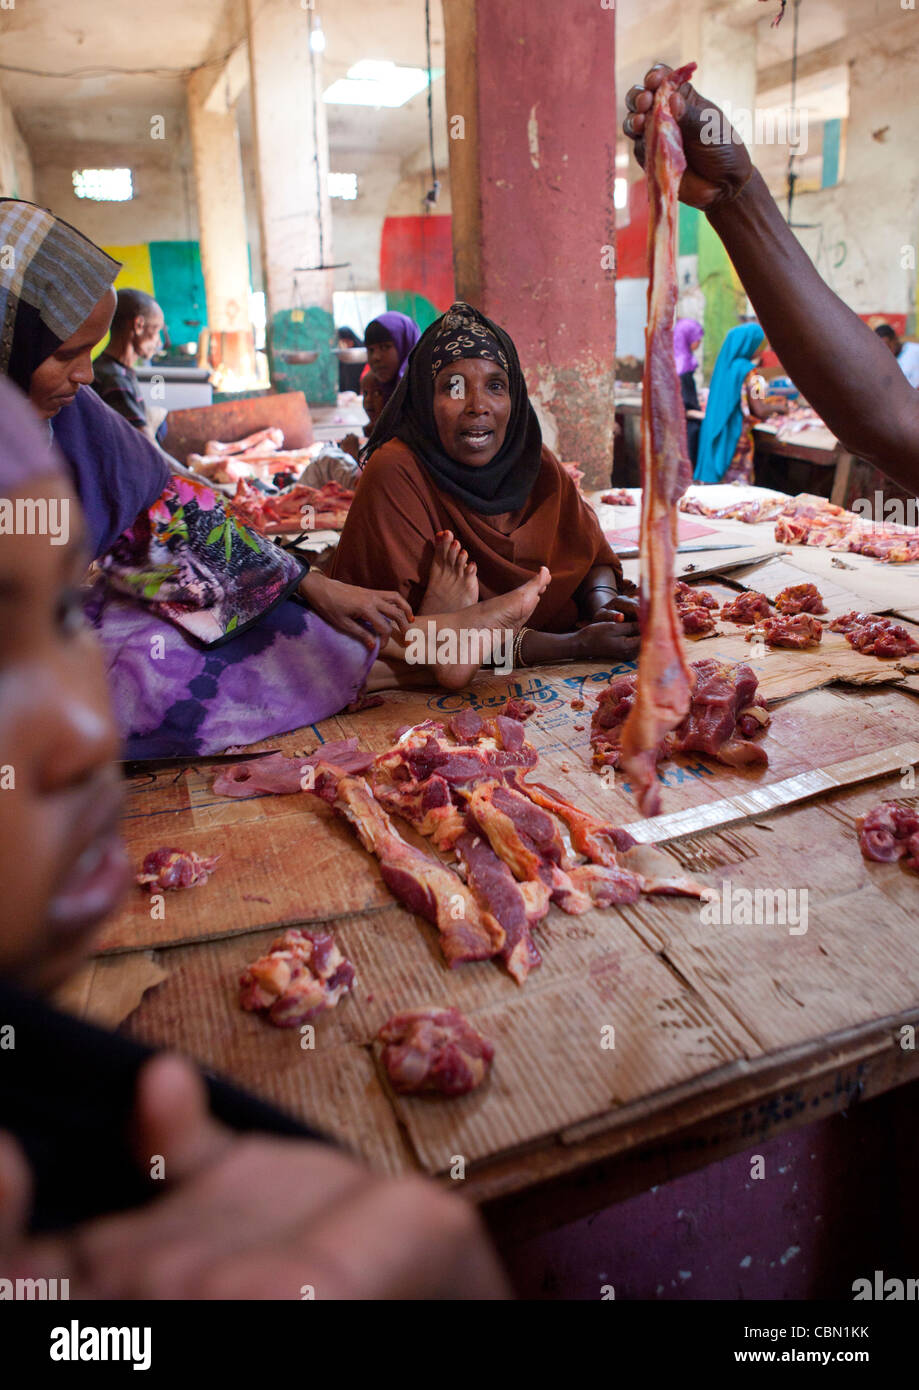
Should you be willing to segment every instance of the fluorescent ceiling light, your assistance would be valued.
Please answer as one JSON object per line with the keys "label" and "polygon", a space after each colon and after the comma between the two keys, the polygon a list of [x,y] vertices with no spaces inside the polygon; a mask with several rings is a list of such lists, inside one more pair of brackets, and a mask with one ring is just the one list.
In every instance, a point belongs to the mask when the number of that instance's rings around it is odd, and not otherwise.
{"label": "fluorescent ceiling light", "polygon": [[74,191],[77,197],[98,201],[127,201],[133,199],[134,195],[131,169],[127,168],[115,168],[111,169],[86,169],[73,171],[72,176]]}
{"label": "fluorescent ceiling light", "polygon": [[[401,106],[426,89],[428,80],[427,69],[399,66],[392,61],[360,60],[348,70],[347,76],[332,83],[323,94],[323,100],[330,104],[347,104],[395,108]],[[432,69],[432,79],[443,76],[443,69]]]}
{"label": "fluorescent ceiling light", "polygon": [[350,200],[356,199],[358,192],[358,182],[356,173],[350,172],[337,172],[329,171],[328,176],[328,191],[329,197]]}

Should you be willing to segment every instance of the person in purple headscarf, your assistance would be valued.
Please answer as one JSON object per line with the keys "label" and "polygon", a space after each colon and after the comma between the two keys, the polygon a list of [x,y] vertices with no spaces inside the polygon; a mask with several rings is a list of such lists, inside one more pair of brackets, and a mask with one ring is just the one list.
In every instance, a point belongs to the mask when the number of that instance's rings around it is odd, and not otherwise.
{"label": "person in purple headscarf", "polygon": [[694,374],[700,365],[695,355],[704,335],[704,328],[698,321],[688,318],[677,320],[674,331],[674,348],[677,371],[680,378],[683,403],[687,418],[687,436],[690,458],[694,468],[696,463],[699,433],[702,414]]}
{"label": "person in purple headscarf", "polygon": [[400,312],[389,311],[372,320],[365,333],[369,373],[362,380],[365,409],[370,413],[366,383],[369,377],[377,385],[380,401],[379,408],[369,422],[373,426],[406,370],[409,356],[420,337],[420,329],[413,319]]}

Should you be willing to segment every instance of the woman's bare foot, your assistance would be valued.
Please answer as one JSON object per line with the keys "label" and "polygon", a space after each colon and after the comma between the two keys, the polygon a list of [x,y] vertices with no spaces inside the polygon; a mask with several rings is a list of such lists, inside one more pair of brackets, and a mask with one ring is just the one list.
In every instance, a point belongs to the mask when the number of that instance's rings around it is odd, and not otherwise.
{"label": "woman's bare foot", "polygon": [[[467,607],[456,612],[425,616],[425,621],[411,624],[400,641],[402,659],[410,666],[427,668],[440,685],[448,689],[460,689],[467,685],[482,665],[492,663],[498,671],[509,675],[512,670],[514,637],[535,609],[551,578],[548,568],[542,567],[539,574],[509,593]],[[380,656],[390,657],[389,643]]]}
{"label": "woman's bare foot", "polygon": [[477,603],[479,595],[476,565],[450,531],[442,531],[435,536],[434,551],[426,591],[418,610],[421,615],[451,613]]}

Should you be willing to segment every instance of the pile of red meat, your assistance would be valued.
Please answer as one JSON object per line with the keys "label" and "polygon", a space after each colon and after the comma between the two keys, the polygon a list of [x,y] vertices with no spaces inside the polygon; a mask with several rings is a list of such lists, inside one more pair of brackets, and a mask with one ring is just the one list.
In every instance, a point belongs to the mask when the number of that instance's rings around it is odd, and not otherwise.
{"label": "pile of red meat", "polygon": [[848,642],[855,650],[881,658],[901,657],[919,651],[919,646],[904,627],[896,624],[890,619],[852,611],[829,623],[830,630],[844,633]]}
{"label": "pile of red meat", "polygon": [[[680,725],[662,741],[657,751],[658,764],[679,753],[702,753],[730,766],[753,765],[766,766],[769,760],[764,749],[752,740],[770,723],[770,717],[758,698],[758,679],[747,664],[730,665],[709,659],[692,664],[693,685],[689,712]],[[620,760],[622,728],[634,702],[637,676],[631,673],[615,678],[601,695],[592,719],[591,740],[595,767],[617,766]]]}
{"label": "pile of red meat", "polygon": [[161,847],[147,854],[136,878],[138,885],[148,888],[151,894],[166,891],[172,891],[201,885],[207,882],[217,865],[219,856],[201,856],[194,852],[171,847]]}
{"label": "pile of red meat", "polygon": [[869,860],[882,863],[891,863],[903,859],[905,868],[919,873],[919,817],[915,810],[887,800],[856,820],[859,842],[863,856]]}
{"label": "pile of red meat", "polygon": [[298,1027],[337,1005],[342,996],[353,988],[355,977],[353,965],[345,958],[332,935],[327,932],[312,932],[301,929],[290,929],[272,943],[268,952],[245,969],[240,978],[240,1005],[244,1010],[264,1013],[277,1027]]}
{"label": "pile of red meat", "polygon": [[494,1046],[481,1035],[456,1008],[440,1010],[427,1008],[405,1011],[390,1018],[377,1033],[377,1041],[382,1044],[381,1060],[393,1089],[400,1094],[438,1093],[448,1097],[463,1095],[476,1088],[485,1078],[494,1056]]}
{"label": "pile of red meat", "polygon": [[708,591],[695,588],[681,581],[676,581],[674,595],[677,612],[685,634],[693,636],[707,635],[715,630],[718,603],[714,596]]}
{"label": "pile of red meat", "polygon": [[636,506],[638,501],[625,489],[616,489],[602,495],[600,501],[605,504],[616,506]]}
{"label": "pile of red meat", "polygon": [[768,646],[796,649],[801,649],[818,646],[822,640],[823,625],[809,613],[801,612],[790,616],[786,614],[767,618],[745,637],[750,643],[760,636]]}
{"label": "pile of red meat", "polygon": [[331,480],[318,489],[298,483],[276,495],[264,494],[240,479],[235,494],[227,503],[227,509],[241,521],[263,534],[297,533],[313,530],[343,530],[355,493]]}
{"label": "pile of red meat", "polygon": [[772,607],[768,599],[764,594],[753,591],[744,591],[723,605],[721,611],[721,619],[740,625],[754,624],[764,618],[769,618],[772,613]]}

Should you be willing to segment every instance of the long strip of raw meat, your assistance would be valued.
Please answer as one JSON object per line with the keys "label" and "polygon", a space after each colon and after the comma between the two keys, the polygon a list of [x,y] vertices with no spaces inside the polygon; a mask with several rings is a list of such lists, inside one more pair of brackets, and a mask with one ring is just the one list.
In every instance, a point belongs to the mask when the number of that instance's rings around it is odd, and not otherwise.
{"label": "long strip of raw meat", "polygon": [[679,184],[686,165],[680,131],[670,109],[670,98],[694,71],[694,63],[669,74],[658,89],[646,121],[646,166],[650,207],[648,316],[642,410],[642,499],[640,545],[640,625],[642,638],[636,699],[622,734],[623,768],[635,787],[640,810],[648,817],[658,814],[660,798],[656,759],[661,742],[685,717],[690,705],[692,679],[683,650],[682,627],[674,604],[674,560],[677,542],[678,502],[691,481],[684,412],[673,347],[673,329],[678,293],[676,255]]}

